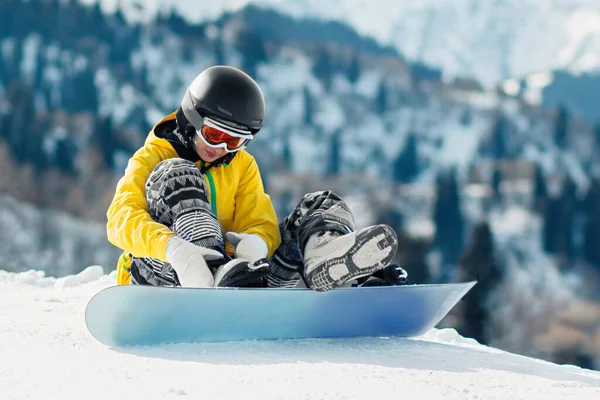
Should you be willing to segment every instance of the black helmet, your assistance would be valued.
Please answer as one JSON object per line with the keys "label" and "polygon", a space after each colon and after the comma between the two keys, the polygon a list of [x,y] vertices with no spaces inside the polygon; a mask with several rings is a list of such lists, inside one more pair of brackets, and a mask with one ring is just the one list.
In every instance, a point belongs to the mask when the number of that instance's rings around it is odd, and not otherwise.
{"label": "black helmet", "polygon": [[197,130],[203,126],[203,118],[208,117],[235,129],[250,131],[253,135],[262,128],[265,110],[265,101],[261,90],[257,83],[248,75],[239,69],[228,66],[219,65],[205,69],[195,78],[186,91],[181,104],[182,110],[186,118]]}

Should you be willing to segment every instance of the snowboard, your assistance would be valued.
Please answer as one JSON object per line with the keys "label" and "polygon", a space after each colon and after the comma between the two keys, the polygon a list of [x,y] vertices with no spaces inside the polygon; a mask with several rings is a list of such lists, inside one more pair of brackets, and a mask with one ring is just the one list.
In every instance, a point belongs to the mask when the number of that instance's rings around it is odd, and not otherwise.
{"label": "snowboard", "polygon": [[444,284],[367,287],[344,287],[325,292],[319,292],[304,288],[269,289],[245,288],[175,288],[132,285],[108,287],[93,296],[86,307],[85,318],[87,329],[100,342],[109,346],[150,346],[171,343],[188,343],[278,339],[372,337],[409,337],[421,335],[436,325],[473,286],[475,282]]}

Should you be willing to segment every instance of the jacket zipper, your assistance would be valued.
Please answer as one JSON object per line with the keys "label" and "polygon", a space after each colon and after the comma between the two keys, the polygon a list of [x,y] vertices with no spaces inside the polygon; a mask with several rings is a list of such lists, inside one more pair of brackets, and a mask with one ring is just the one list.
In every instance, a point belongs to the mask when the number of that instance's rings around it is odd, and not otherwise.
{"label": "jacket zipper", "polygon": [[209,183],[210,191],[210,201],[213,212],[217,217],[218,213],[217,215],[216,195],[216,191],[214,181],[212,175],[209,171],[206,171],[206,175]]}

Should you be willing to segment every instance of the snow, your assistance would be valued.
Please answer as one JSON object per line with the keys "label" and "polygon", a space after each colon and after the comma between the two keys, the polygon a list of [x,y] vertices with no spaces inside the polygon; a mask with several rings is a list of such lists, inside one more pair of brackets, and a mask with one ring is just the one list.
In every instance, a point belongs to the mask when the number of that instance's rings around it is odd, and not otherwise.
{"label": "snow", "polygon": [[576,71],[589,71],[597,68],[600,62],[600,50],[596,49],[592,50],[593,46],[598,44],[598,34],[600,34],[600,13],[593,9],[585,7],[572,12],[565,24],[565,29],[568,34],[569,40],[569,45],[562,50],[559,55],[559,59],[563,61],[566,68],[570,67]]}
{"label": "snow", "polygon": [[390,399],[395,398],[452,399],[556,399],[560,398],[597,399],[600,395],[600,373],[571,366],[562,366],[486,347],[461,336],[453,329],[433,329],[417,339],[383,338],[293,340],[198,344],[176,344],[157,347],[108,348],[94,340],[84,326],[84,311],[88,300],[101,289],[115,284],[115,271],[106,276],[100,266],[92,266],[79,274],[57,279],[46,277],[39,270],[20,273],[0,272],[0,393],[3,400],[43,399],[105,399],[109,398],[170,399],[179,397],[213,399]]}
{"label": "snow", "polygon": [[541,224],[536,215],[533,214],[528,210],[522,207],[516,206],[510,206],[501,212],[492,212],[489,217],[491,225],[493,226],[493,231],[496,236],[508,236],[522,234],[529,235],[539,231]]}
{"label": "snow", "polygon": [[406,233],[412,237],[419,238],[433,238],[435,233],[435,225],[431,219],[423,216],[413,218],[409,219],[405,224],[405,229]]}
{"label": "snow", "polygon": [[502,86],[504,92],[509,95],[514,96],[518,95],[520,90],[520,83],[515,79],[510,79],[506,81],[505,81]]}
{"label": "snow", "polygon": [[322,127],[325,133],[329,134],[335,132],[343,127],[344,127],[346,119],[344,112],[339,103],[333,100],[328,99],[321,102],[320,106],[321,108],[316,112],[314,117],[315,123]]}
{"label": "snow", "polygon": [[553,81],[554,77],[552,73],[544,72],[536,73],[529,75],[526,80],[527,82],[527,86],[532,88],[539,89],[543,89]]}
{"label": "snow", "polygon": [[34,74],[37,67],[37,62],[36,57],[39,51],[41,39],[38,35],[30,35],[24,40],[23,47],[23,56],[20,67],[22,72],[22,76],[26,78],[29,83],[32,83],[34,79]]}
{"label": "snow", "polygon": [[366,98],[373,99],[376,97],[377,91],[378,88],[383,79],[380,73],[373,71],[367,71],[362,73],[359,78],[355,85],[355,89],[356,93],[365,96]]}

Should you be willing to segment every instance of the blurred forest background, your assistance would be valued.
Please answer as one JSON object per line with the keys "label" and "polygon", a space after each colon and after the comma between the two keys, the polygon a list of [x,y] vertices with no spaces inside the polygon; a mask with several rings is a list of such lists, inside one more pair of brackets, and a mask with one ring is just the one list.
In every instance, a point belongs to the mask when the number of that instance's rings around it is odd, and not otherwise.
{"label": "blurred forest background", "polygon": [[[177,108],[188,83],[203,69],[214,64],[236,65],[255,77],[264,90],[267,103],[266,126],[249,150],[256,158],[281,219],[307,191],[333,189],[349,201],[359,226],[384,221],[398,230],[401,243],[397,261],[408,271],[410,284],[477,280],[478,284],[442,324],[456,328],[461,334],[506,350],[590,368],[600,368],[600,116],[600,73],[574,75],[564,70],[549,71],[529,77],[514,77],[486,87],[472,76],[445,76],[441,67],[409,60],[396,48],[357,33],[351,26],[333,21],[294,18],[270,8],[250,5],[209,20],[190,22],[174,9],[164,9],[147,22],[129,21],[120,6],[108,13],[97,3],[85,4],[72,0],[4,0],[0,2],[0,231],[1,268],[11,271],[40,269],[55,277],[75,273],[92,264],[102,265],[107,273],[114,269],[119,252],[106,241],[105,213],[129,157],[140,146],[156,121]],[[133,3],[134,10],[144,11],[142,3]],[[537,101],[530,101],[534,89]]]}

